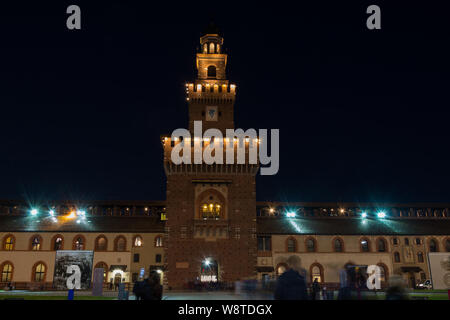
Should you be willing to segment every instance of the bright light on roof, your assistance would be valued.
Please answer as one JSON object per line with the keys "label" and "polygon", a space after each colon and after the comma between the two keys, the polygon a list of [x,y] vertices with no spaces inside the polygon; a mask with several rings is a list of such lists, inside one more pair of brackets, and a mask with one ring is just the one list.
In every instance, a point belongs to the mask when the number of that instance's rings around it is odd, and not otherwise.
{"label": "bright light on roof", "polygon": [[75,221],[79,224],[81,221],[82,220],[79,220]]}
{"label": "bright light on roof", "polygon": [[55,214],[54,210],[51,209],[49,212],[50,215],[53,216],[54,216],[54,212]]}
{"label": "bright light on roof", "polygon": [[367,213],[365,212],[364,212],[361,214],[362,218],[366,218],[367,217]]}
{"label": "bright light on roof", "polygon": [[78,210],[77,213],[77,215],[85,216],[86,212],[83,210]]}
{"label": "bright light on roof", "polygon": [[294,212],[287,212],[286,215],[286,217],[292,218],[296,216],[296,213]]}
{"label": "bright light on roof", "polygon": [[386,217],[386,213],[382,211],[381,211],[377,213],[378,218],[385,218]]}
{"label": "bright light on roof", "polygon": [[38,210],[37,209],[33,209],[29,212],[32,213],[30,214],[34,216],[38,214]]}

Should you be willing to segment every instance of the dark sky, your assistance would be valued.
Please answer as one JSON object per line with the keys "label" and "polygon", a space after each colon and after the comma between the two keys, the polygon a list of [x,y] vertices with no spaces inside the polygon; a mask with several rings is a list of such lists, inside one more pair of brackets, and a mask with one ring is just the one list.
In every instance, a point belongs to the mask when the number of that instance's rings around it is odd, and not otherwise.
{"label": "dark sky", "polygon": [[[151,1],[74,1],[43,1],[3,3],[0,12],[0,198],[107,200],[165,200],[165,181],[159,135],[187,125],[187,106],[184,93],[184,82],[193,80],[195,55],[201,33],[213,18],[220,28],[229,54],[228,76],[239,87],[234,117],[238,128],[279,128],[281,140],[280,153],[280,171],[276,176],[257,176],[257,200],[304,201],[450,201],[449,102],[449,13],[436,1],[422,1],[413,4],[409,1],[370,2],[324,1],[260,2],[201,1],[169,2],[163,6]],[[69,31],[66,27],[66,7],[71,4],[79,4],[82,11],[82,31]],[[379,4],[382,11],[382,30],[371,31],[366,28],[366,9],[369,4]]]}

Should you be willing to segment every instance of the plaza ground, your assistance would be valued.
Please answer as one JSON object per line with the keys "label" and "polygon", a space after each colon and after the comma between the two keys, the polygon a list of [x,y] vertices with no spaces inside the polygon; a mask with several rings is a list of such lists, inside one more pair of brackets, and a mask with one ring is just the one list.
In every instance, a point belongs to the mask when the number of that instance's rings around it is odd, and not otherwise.
{"label": "plaza ground", "polygon": [[[254,294],[248,295],[244,294],[238,295],[231,291],[171,291],[163,293],[163,300],[269,300],[273,299],[272,294]],[[0,300],[6,299],[43,300],[67,300],[67,292],[63,291],[27,291],[23,290],[7,291],[0,290]],[[409,293],[410,299],[415,300],[449,300],[447,291],[443,290],[417,290]],[[80,291],[75,293],[74,300],[117,300],[118,291],[105,291],[101,297],[92,296],[92,291]],[[365,292],[362,296],[364,300],[385,300],[385,292]],[[129,300],[135,300],[134,295],[130,295]],[[337,292],[334,292],[334,298],[337,299]]]}

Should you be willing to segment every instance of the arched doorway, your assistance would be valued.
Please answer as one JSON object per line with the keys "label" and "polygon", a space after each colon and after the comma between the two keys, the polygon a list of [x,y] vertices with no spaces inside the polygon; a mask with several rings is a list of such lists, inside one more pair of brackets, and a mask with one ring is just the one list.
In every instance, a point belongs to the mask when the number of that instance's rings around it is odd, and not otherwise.
{"label": "arched doorway", "polygon": [[217,261],[210,258],[207,258],[202,261],[201,267],[200,278],[201,282],[217,282],[218,280],[218,266]]}

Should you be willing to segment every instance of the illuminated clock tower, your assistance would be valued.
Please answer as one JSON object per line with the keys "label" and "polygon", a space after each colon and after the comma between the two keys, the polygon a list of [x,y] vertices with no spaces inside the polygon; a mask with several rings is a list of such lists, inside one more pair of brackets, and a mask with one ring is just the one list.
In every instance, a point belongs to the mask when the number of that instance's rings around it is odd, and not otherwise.
{"label": "illuminated clock tower", "polygon": [[[179,141],[172,141],[170,136],[162,136],[164,151],[164,167],[167,178],[166,235],[165,244],[167,269],[165,273],[166,284],[173,288],[182,288],[192,281],[210,281],[233,282],[237,280],[256,276],[256,205],[255,176],[258,170],[258,164],[249,164],[247,158],[245,164],[174,164],[171,160],[171,150]],[[223,39],[215,28],[210,27],[200,39],[200,49],[196,56],[197,77],[194,82],[186,84],[187,102],[189,109],[189,131],[193,133],[194,121],[202,121],[203,131],[210,128],[217,128],[225,134],[225,129],[234,129],[234,105],[236,93],[236,86],[229,83],[226,76],[227,56],[223,50]],[[203,148],[212,142],[204,139],[201,143]]]}

